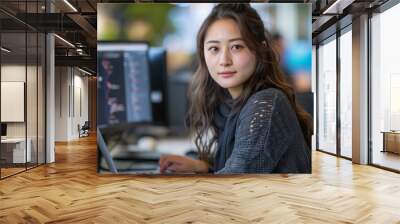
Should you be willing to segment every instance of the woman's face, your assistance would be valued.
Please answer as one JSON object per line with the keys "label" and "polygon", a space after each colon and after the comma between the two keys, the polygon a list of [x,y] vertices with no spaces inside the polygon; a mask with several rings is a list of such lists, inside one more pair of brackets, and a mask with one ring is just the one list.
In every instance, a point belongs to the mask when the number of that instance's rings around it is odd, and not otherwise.
{"label": "woman's face", "polygon": [[242,90],[243,85],[251,76],[254,72],[256,65],[256,57],[247,46],[242,38],[239,28],[234,20],[230,19],[220,19],[211,24],[206,33],[204,45],[204,55],[208,70],[214,80],[223,88],[227,88],[233,98],[235,98],[239,96]]}

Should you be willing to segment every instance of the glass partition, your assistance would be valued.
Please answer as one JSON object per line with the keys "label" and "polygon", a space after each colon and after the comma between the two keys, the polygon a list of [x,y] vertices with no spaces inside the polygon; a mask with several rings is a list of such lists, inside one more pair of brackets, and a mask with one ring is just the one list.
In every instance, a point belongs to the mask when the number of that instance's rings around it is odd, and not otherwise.
{"label": "glass partition", "polygon": [[0,42],[1,50],[0,65],[1,97],[0,101],[1,119],[0,169],[0,178],[2,179],[9,176],[29,169],[45,162],[45,62],[46,58],[45,45],[45,35],[35,28],[26,24],[17,18],[25,18],[26,12],[31,13],[39,13],[43,12],[43,6],[45,1],[32,1],[7,2],[0,1],[0,6],[16,12],[8,14],[0,12]]}
{"label": "glass partition", "polygon": [[3,50],[1,50],[1,103],[1,122],[6,133],[2,133],[1,148],[2,167],[1,174],[4,177],[26,170],[26,161],[30,162],[31,151],[27,151],[26,130],[26,106],[25,102],[26,96],[26,81],[27,69],[26,62],[27,58],[26,45],[26,34],[24,30],[23,32],[2,32],[1,37],[1,45]]}
{"label": "glass partition", "polygon": [[317,55],[316,49],[317,49],[315,45],[313,45],[312,48],[312,67],[311,84],[312,92],[314,93],[313,98],[314,103],[313,106],[313,126],[312,145],[312,150],[315,150],[316,148],[316,132],[317,134],[316,124],[317,118],[316,120],[317,115],[317,111],[316,108],[317,104],[316,98],[317,88],[316,83],[317,85],[317,70],[316,72],[317,67],[316,63]]}
{"label": "glass partition", "polygon": [[37,45],[38,37],[37,32],[32,32],[30,30],[27,34],[27,47],[28,51],[27,72],[27,80],[26,84],[27,88],[26,100],[27,108],[26,106],[27,114],[27,149],[31,151],[29,155],[30,157],[27,164],[28,168],[32,167],[37,165],[37,159],[38,155],[37,150],[38,149],[37,144],[37,115],[38,117],[37,108],[37,97],[38,99],[37,93],[38,89],[37,87],[38,65],[37,67],[38,59],[38,52]]}
{"label": "glass partition", "polygon": [[45,80],[45,68],[46,62],[45,64],[46,56],[45,47],[46,41],[44,33],[38,33],[38,64],[37,69],[38,67],[37,82],[37,99],[38,103],[37,108],[37,132],[38,130],[37,139],[37,161],[39,165],[45,163],[46,154],[45,149],[45,87],[46,89]]}

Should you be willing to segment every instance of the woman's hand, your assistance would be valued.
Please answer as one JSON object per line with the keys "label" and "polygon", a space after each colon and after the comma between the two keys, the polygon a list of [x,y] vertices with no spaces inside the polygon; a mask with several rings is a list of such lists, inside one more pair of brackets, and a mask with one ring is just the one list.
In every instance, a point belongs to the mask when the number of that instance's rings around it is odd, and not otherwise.
{"label": "woman's hand", "polygon": [[207,173],[208,171],[208,165],[204,161],[192,159],[188,157],[184,156],[174,155],[162,155],[159,161],[160,171],[161,173],[165,173],[167,171],[174,173]]}

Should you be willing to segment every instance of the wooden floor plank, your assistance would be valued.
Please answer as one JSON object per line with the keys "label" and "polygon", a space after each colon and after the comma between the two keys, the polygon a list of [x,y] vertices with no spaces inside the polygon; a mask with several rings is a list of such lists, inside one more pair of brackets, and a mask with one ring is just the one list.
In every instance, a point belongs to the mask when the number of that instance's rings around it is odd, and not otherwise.
{"label": "wooden floor plank", "polygon": [[104,176],[96,173],[96,138],[92,136],[75,141],[56,145],[56,163],[42,166],[0,181],[0,223],[212,223],[400,223],[400,175],[373,167],[353,164],[349,161],[318,152],[313,152],[313,173],[309,175],[260,175],[213,177],[182,177]]}

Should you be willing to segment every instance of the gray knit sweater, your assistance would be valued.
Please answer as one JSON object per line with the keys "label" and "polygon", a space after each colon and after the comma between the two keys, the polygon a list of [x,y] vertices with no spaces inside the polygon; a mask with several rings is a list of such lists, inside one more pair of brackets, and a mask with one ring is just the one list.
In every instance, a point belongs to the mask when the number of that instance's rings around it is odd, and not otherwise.
{"label": "gray knit sweater", "polygon": [[218,143],[218,147],[214,162],[214,173],[219,174],[248,173],[311,173],[311,154],[310,149],[306,142],[294,110],[293,110],[287,97],[282,91],[274,88],[268,88],[255,93],[248,100],[239,113],[225,113],[225,119],[223,124],[220,124],[220,129]]}

